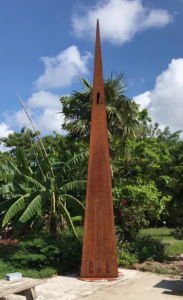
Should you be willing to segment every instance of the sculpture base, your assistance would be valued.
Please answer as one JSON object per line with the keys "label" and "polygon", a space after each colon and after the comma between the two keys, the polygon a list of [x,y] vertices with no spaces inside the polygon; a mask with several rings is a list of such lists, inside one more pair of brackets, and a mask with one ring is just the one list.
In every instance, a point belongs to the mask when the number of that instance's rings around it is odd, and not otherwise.
{"label": "sculpture base", "polygon": [[125,276],[121,273],[118,273],[118,277],[116,278],[87,278],[75,277],[79,280],[89,282],[101,282],[116,281],[121,279]]}

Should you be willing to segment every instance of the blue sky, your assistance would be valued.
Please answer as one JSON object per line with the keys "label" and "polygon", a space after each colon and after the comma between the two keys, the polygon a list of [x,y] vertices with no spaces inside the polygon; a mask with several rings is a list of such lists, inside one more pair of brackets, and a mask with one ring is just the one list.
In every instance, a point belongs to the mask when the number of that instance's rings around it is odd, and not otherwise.
{"label": "blue sky", "polygon": [[1,105],[0,124],[0,137],[6,136],[13,131],[19,131],[21,127],[25,125],[30,126],[15,94],[18,93],[25,104],[39,130],[44,134],[51,133],[55,130],[60,132],[61,120],[54,114],[62,109],[59,99],[61,95],[66,95],[74,89],[80,88],[78,77],[79,73],[86,77],[92,82],[93,72],[94,38],[95,34],[96,18],[100,19],[104,77],[109,76],[112,70],[125,73],[128,81],[128,95],[144,107],[147,107],[154,122],[158,121],[162,126],[169,125],[172,130],[183,129],[183,36],[182,32],[183,24],[183,0],[102,0],[98,1],[90,0],[85,1],[69,0],[65,1],[55,0],[33,0],[29,1],[21,0],[0,1],[0,101]]}

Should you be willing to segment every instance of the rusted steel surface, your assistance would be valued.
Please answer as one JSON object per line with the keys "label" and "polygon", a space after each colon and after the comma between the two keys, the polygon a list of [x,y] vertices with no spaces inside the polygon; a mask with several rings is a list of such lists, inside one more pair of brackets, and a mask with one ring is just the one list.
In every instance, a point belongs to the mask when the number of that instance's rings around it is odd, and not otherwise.
{"label": "rusted steel surface", "polygon": [[109,150],[107,128],[107,124],[103,76],[101,51],[99,25],[99,21],[97,20],[95,55],[93,87],[92,112],[91,121],[90,143],[87,187],[86,206],[82,259],[81,272],[81,278],[117,278],[118,276],[117,260],[115,234],[113,205],[112,194],[111,175],[109,155]]}

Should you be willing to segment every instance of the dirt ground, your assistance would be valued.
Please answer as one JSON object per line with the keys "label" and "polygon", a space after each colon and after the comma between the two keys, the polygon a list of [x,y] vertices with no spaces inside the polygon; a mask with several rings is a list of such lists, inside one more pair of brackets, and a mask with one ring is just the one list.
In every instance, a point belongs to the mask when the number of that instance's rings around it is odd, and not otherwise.
{"label": "dirt ground", "polygon": [[18,243],[18,240],[11,240],[11,238],[7,239],[0,239],[0,248],[5,248],[13,245]]}
{"label": "dirt ground", "polygon": [[136,264],[134,265],[134,269],[141,271],[146,271],[161,274],[174,275],[183,276],[183,254],[182,254],[179,256],[171,257],[171,260],[167,262],[164,263],[154,262],[147,261],[141,264]]}

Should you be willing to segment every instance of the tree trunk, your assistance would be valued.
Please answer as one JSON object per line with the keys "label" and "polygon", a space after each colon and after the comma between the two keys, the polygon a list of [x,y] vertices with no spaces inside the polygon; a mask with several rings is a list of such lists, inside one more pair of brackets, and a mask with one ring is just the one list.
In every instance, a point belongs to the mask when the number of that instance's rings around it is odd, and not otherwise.
{"label": "tree trunk", "polygon": [[56,233],[57,229],[57,218],[56,213],[52,212],[51,214],[50,221],[50,232],[55,233]]}

